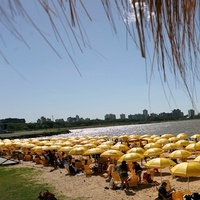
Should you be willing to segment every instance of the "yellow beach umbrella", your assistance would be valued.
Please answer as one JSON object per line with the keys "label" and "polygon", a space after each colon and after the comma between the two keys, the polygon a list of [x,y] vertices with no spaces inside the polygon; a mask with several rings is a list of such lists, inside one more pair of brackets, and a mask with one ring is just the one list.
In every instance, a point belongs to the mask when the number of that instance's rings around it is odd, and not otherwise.
{"label": "yellow beach umbrella", "polygon": [[176,164],[175,162],[170,159],[166,158],[154,158],[156,159],[152,159],[145,164],[146,167],[149,168],[156,168],[160,169],[161,180],[162,182],[162,171],[161,169],[171,166],[175,166]]}
{"label": "yellow beach umbrella", "polygon": [[88,149],[94,148],[98,145],[96,145],[92,143],[88,143],[83,145],[84,146]]}
{"label": "yellow beach umbrella", "polygon": [[175,166],[176,164],[175,162],[168,158],[155,158],[153,159],[152,159],[145,164],[146,167],[149,168],[159,168],[159,169],[168,167],[169,166]]}
{"label": "yellow beach umbrella", "polygon": [[86,148],[82,146],[83,147],[73,147],[69,152],[70,155],[83,155],[87,149],[88,148]]}
{"label": "yellow beach umbrella", "polygon": [[125,151],[129,150],[129,147],[126,145],[119,143],[118,143],[113,146],[111,146],[111,149],[120,150],[121,151]]}
{"label": "yellow beach umbrella", "polygon": [[160,148],[151,148],[147,150],[146,150],[143,155],[146,157],[157,156],[159,155],[164,151]]}
{"label": "yellow beach umbrella", "polygon": [[174,136],[175,137],[171,137],[167,140],[169,140],[169,142],[175,142],[179,139],[177,138]]}
{"label": "yellow beach umbrella", "polygon": [[0,141],[0,147],[3,146],[4,146],[4,142]]}
{"label": "yellow beach umbrella", "polygon": [[188,140],[179,140],[176,142],[177,146],[177,147],[181,147],[186,146],[190,143],[189,142]]}
{"label": "yellow beach umbrella", "polygon": [[153,143],[149,143],[145,145],[144,148],[146,149],[155,148],[159,148],[161,146],[159,144]]}
{"label": "yellow beach umbrella", "polygon": [[162,139],[158,139],[155,143],[160,145],[164,145],[168,143],[169,142],[167,138],[160,138]]}
{"label": "yellow beach umbrella", "polygon": [[199,151],[200,149],[200,143],[190,143],[192,144],[188,144],[185,148],[186,150],[193,151]]}
{"label": "yellow beach umbrella", "polygon": [[141,147],[135,147],[131,148],[131,149],[126,152],[128,153],[137,153],[142,154],[146,151]]}
{"label": "yellow beach umbrella", "polygon": [[128,141],[137,140],[141,137],[140,136],[136,134],[131,134],[133,135],[129,135],[128,140]]}
{"label": "yellow beach umbrella", "polygon": [[68,152],[74,147],[68,146],[63,146],[59,148],[58,151],[61,152]]}
{"label": "yellow beach umbrella", "polygon": [[92,148],[85,151],[83,155],[86,156],[100,154],[104,152],[106,150],[104,150],[100,148],[96,147],[97,148]]}
{"label": "yellow beach umbrella", "polygon": [[107,144],[102,144],[98,146],[96,146],[102,149],[109,150],[107,149],[111,149],[111,146]]}
{"label": "yellow beach umbrella", "polygon": [[200,138],[200,134],[195,134],[190,137],[193,139],[199,139]]}
{"label": "yellow beach umbrella", "polygon": [[161,135],[162,138],[167,138],[168,139],[174,136],[173,134],[169,133]]}
{"label": "yellow beach umbrella", "polygon": [[117,162],[120,163],[123,161],[127,161],[125,162],[130,163],[138,161],[144,158],[145,157],[141,154],[137,153],[129,153],[122,155],[118,160]]}
{"label": "yellow beach umbrella", "polygon": [[119,139],[123,141],[127,141],[129,137],[128,135],[122,135],[118,137],[120,138]]}
{"label": "yellow beach umbrella", "polygon": [[170,173],[171,172],[173,176],[177,176],[186,177],[188,178],[188,191],[189,189],[189,177],[195,177],[200,176],[200,167],[199,163],[193,162],[183,162],[181,163],[176,165],[172,168],[170,169]]}
{"label": "yellow beach umbrella", "polygon": [[200,162],[200,155],[196,157],[193,161],[198,162]]}
{"label": "yellow beach umbrella", "polygon": [[168,157],[173,158],[186,158],[190,156],[191,154],[192,153],[186,150],[176,150],[174,151],[168,155]]}
{"label": "yellow beach umbrella", "polygon": [[119,157],[123,155],[124,155],[121,151],[112,149],[111,150],[107,150],[103,152],[100,156],[101,157],[110,157],[114,158]]}
{"label": "yellow beach umbrella", "polygon": [[165,144],[162,148],[164,150],[170,150],[178,148],[176,147],[178,146],[174,143],[167,143],[169,144]]}
{"label": "yellow beach umbrella", "polygon": [[43,151],[42,146],[36,146],[31,149],[32,150],[36,152],[42,152]]}
{"label": "yellow beach umbrella", "polygon": [[188,138],[188,137],[187,133],[179,133],[176,137],[179,139],[184,139]]}

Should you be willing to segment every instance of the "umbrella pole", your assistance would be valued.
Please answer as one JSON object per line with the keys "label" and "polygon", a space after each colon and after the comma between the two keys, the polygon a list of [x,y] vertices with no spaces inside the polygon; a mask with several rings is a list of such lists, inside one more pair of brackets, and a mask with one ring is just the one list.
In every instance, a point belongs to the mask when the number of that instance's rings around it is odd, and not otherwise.
{"label": "umbrella pole", "polygon": [[162,183],[162,169],[160,169],[161,181]]}
{"label": "umbrella pole", "polygon": [[187,181],[188,183],[188,192],[189,190],[189,176]]}

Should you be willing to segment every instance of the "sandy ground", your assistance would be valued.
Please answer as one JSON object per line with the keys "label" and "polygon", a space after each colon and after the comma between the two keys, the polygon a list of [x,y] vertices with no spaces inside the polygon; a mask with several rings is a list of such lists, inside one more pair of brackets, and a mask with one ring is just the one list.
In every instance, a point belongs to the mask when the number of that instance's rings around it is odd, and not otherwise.
{"label": "sandy ground", "polygon": [[[106,189],[109,185],[105,178],[100,175],[92,175],[87,176],[84,174],[73,176],[65,175],[67,174],[66,169],[60,169],[51,171],[52,167],[44,167],[41,165],[37,165],[33,162],[23,161],[22,163],[8,167],[29,167],[37,169],[42,171],[42,174],[37,179],[41,182],[48,184],[52,186],[56,189],[56,193],[60,193],[66,196],[66,197],[75,198],[81,197],[83,199],[90,199],[103,200],[107,199],[112,200],[134,199],[153,200],[157,199],[157,193],[156,186],[151,186],[144,184],[139,184],[138,187],[134,187],[127,190],[118,190]],[[188,189],[188,183],[186,178],[177,177],[173,178],[169,171],[169,167],[162,170],[162,180],[168,179],[170,182],[172,187],[176,189],[176,191],[182,191]],[[195,177],[191,178],[190,177],[189,188],[191,192],[198,192],[199,188],[200,178]],[[155,173],[154,180],[161,182],[161,177],[160,173]]]}

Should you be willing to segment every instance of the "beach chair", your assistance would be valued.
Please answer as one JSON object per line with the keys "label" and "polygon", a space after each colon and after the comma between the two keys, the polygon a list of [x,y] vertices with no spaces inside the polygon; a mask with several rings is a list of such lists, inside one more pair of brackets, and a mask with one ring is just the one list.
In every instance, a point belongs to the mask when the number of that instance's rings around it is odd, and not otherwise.
{"label": "beach chair", "polygon": [[172,200],[183,200],[183,198],[184,194],[180,191],[176,191],[172,193]]}
{"label": "beach chair", "polygon": [[40,159],[41,158],[38,157],[34,158],[35,165],[36,164],[41,164]]}
{"label": "beach chair", "polygon": [[17,155],[19,162],[22,162],[24,159],[24,154],[20,153]]}
{"label": "beach chair", "polygon": [[83,165],[82,162],[75,162],[75,164],[76,168],[81,169],[83,169]]}
{"label": "beach chair", "polygon": [[41,158],[40,163],[45,167],[47,167],[49,165],[49,161],[47,159],[43,160]]}
{"label": "beach chair", "polygon": [[147,173],[150,174],[152,181],[154,178],[154,174],[155,174],[154,170],[150,169],[149,170],[148,168]]}
{"label": "beach chair", "polygon": [[115,185],[119,183],[121,183],[121,178],[118,172],[116,170],[114,173],[113,171],[111,175],[115,184]]}
{"label": "beach chair", "polygon": [[138,176],[134,174],[132,174],[130,178],[128,180],[129,187],[138,187]]}
{"label": "beach chair", "polygon": [[26,153],[24,160],[25,161],[32,161],[32,156],[27,154]]}
{"label": "beach chair", "polygon": [[84,165],[84,172],[86,175],[90,175],[94,174],[94,171],[88,166],[90,165]]}

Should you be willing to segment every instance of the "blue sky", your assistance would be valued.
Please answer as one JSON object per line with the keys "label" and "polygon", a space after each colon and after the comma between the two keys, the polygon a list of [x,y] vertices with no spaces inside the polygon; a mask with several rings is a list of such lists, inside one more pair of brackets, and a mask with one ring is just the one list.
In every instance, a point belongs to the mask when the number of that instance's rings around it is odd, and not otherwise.
{"label": "blue sky", "polygon": [[[1,78],[0,119],[11,117],[14,118],[25,118],[27,122],[35,122],[42,116],[57,119],[63,118],[65,121],[69,116],[74,117],[77,115],[84,118],[98,119],[104,119],[105,114],[116,114],[117,119],[123,112],[127,116],[130,114],[142,113],[143,109],[147,109],[151,113],[170,112],[174,109],[181,109],[186,115],[192,105],[182,85],[177,85],[168,71],[168,79],[171,91],[173,95],[170,94],[167,84],[164,84],[164,90],[156,65],[153,76],[150,81],[150,62],[143,59],[140,54],[139,50],[130,38],[128,40],[128,48],[126,45],[126,33],[123,22],[114,13],[117,29],[117,34],[114,33],[108,21],[101,4],[93,1],[86,7],[93,19],[92,23],[82,13],[82,22],[86,32],[89,46],[85,48],[82,43],[80,43],[83,48],[83,52],[81,52],[70,33],[68,28],[70,39],[73,46],[73,51],[63,29],[59,29],[62,36],[69,51],[77,65],[80,75],[71,61],[60,41],[56,41],[56,37],[46,16],[34,1],[22,1],[38,26],[54,47],[62,58],[59,58],[27,20],[22,17],[15,17],[15,25],[29,46],[29,48],[1,25],[1,34],[0,47],[9,62],[9,66],[1,56],[0,58]],[[151,53],[152,45],[150,41],[148,44]],[[198,108],[199,104],[197,95],[196,103]],[[196,83],[196,92],[200,86]]]}

